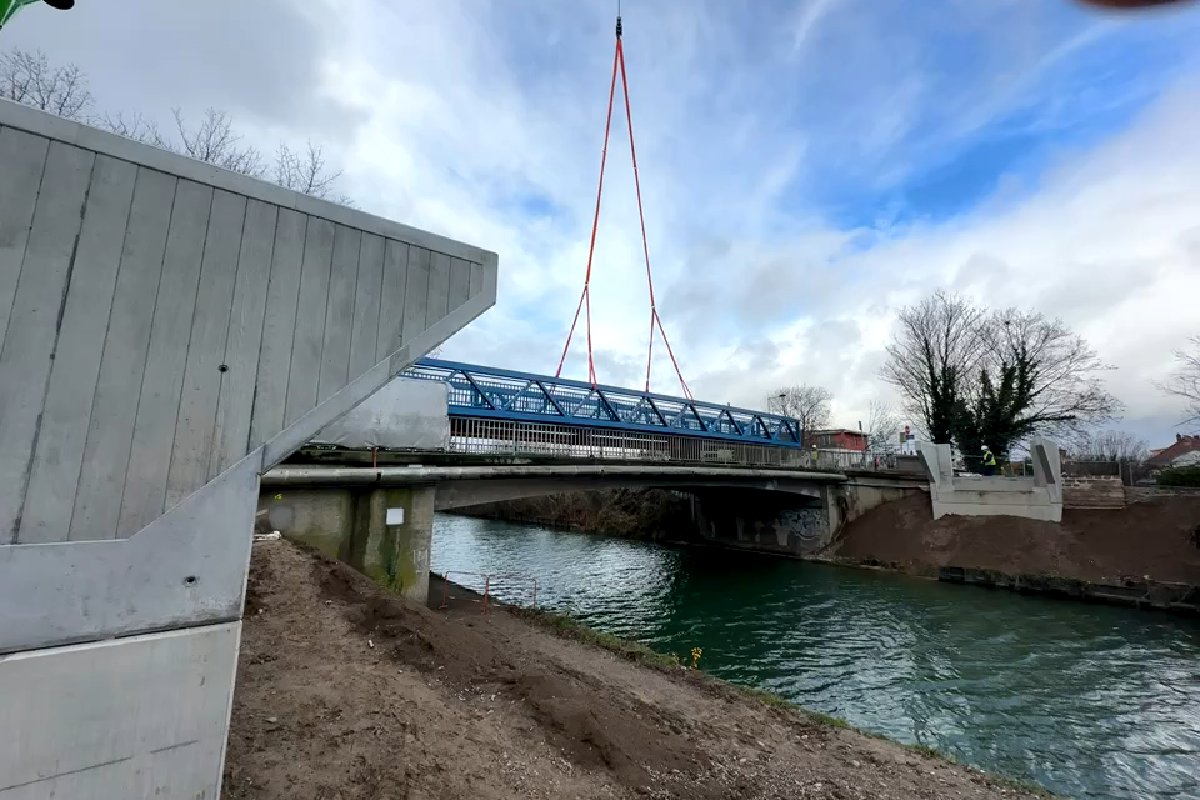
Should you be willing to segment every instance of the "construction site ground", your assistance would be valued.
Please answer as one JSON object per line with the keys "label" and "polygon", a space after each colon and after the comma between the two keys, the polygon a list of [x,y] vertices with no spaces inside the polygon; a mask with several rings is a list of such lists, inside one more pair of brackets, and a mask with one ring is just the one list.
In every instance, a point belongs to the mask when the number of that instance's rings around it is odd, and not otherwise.
{"label": "construction site ground", "polygon": [[1001,780],[757,697],[692,670],[648,666],[597,646],[569,638],[534,620],[498,607],[485,614],[465,597],[444,611],[402,600],[347,567],[279,540],[254,545],[223,793],[230,800],[428,800],[548,798],[676,798],[683,800],[852,798],[1021,798],[1041,795]]}

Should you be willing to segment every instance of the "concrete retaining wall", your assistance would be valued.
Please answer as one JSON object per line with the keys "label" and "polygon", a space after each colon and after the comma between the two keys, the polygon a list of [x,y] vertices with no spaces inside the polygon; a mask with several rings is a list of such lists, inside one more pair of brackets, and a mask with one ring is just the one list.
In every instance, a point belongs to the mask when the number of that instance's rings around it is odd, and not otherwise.
{"label": "concrete retaining wall", "polygon": [[448,387],[445,383],[405,378],[396,378],[342,418],[318,432],[312,442],[357,449],[385,448],[430,451],[445,451],[449,445]]}
{"label": "concrete retaining wall", "polygon": [[306,196],[0,100],[0,725],[19,734],[0,759],[0,797],[102,797],[215,798],[219,780],[259,475],[489,307],[495,299],[497,257],[478,248]]}
{"label": "concrete retaining wall", "polygon": [[1062,512],[1062,489],[1058,447],[1048,440],[1035,439],[1030,443],[1033,452],[1034,478],[983,477],[976,475],[955,475],[950,446],[920,442],[920,452],[928,467],[933,515],[935,519],[948,515],[983,516],[1016,516],[1060,523]]}

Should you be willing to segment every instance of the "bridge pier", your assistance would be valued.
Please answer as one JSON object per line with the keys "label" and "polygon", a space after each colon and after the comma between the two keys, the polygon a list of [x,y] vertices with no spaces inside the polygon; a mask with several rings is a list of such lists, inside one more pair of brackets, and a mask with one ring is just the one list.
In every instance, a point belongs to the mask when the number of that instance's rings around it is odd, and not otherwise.
{"label": "bridge pier", "polygon": [[278,530],[287,538],[311,546],[331,558],[344,561],[387,588],[422,604],[427,599],[436,487],[430,484],[386,487],[321,488],[288,490],[264,495],[259,514],[271,530]]}

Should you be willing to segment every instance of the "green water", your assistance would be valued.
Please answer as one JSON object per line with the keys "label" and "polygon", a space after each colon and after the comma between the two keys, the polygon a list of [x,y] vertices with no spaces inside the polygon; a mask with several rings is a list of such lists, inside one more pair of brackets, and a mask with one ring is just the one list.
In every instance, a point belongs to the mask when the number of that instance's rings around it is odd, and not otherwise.
{"label": "green water", "polygon": [[[805,707],[842,717],[856,726],[905,742],[925,744],[962,762],[1040,784],[1063,796],[1083,798],[1200,798],[1200,622],[1155,613],[1073,603],[725,551],[670,547],[460,517],[438,516],[433,545],[433,569],[536,576],[541,606],[574,614],[596,627],[684,657],[694,645],[703,648],[702,667],[721,678],[770,689]],[[528,591],[520,581],[499,581],[496,593],[509,600],[528,600]]]}

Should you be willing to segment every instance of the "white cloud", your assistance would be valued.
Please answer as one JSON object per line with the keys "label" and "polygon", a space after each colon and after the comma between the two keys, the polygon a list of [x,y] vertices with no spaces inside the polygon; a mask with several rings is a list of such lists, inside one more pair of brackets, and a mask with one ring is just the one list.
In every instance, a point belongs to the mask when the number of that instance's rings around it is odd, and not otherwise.
{"label": "white cloud", "polygon": [[[865,418],[867,401],[888,391],[876,379],[895,309],[937,286],[952,286],[996,306],[1032,306],[1064,316],[1117,368],[1110,380],[1143,435],[1164,439],[1178,414],[1151,383],[1169,368],[1170,350],[1198,328],[1200,285],[1200,104],[1187,47],[1200,15],[1177,15],[1122,27],[1057,0],[957,0],[939,4],[813,0],[775,17],[720,4],[647,1],[626,8],[626,45],[652,262],[663,320],[697,397],[757,406],[776,385],[809,380],[831,388],[840,424]],[[3,35],[84,67],[102,104],[157,114],[176,104],[193,113],[208,105],[230,109],[265,146],[278,138],[323,140],[345,168],[343,189],[367,209],[497,250],[502,264],[499,305],[452,341],[446,355],[538,371],[553,371],[578,295],[587,253],[612,49],[612,4],[448,1],[435,4],[326,0],[309,5],[228,3],[220,15],[154,0],[105,0],[61,16],[26,11]],[[602,380],[640,383],[647,333],[646,287],[619,87],[593,283],[594,331]],[[998,168],[994,193],[969,211],[933,219],[903,214],[883,193],[974,143],[995,125],[1037,135],[1092,126],[1089,137],[1066,139],[1040,172],[1009,176]],[[849,186],[854,222],[823,201],[833,184]],[[671,392],[676,382],[657,343],[654,387]],[[1154,72],[1118,47],[1149,46],[1162,62]],[[570,370],[583,375],[581,322]]]}

